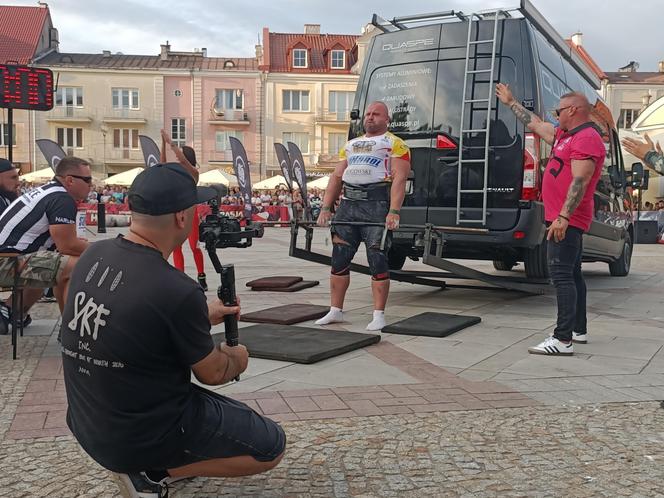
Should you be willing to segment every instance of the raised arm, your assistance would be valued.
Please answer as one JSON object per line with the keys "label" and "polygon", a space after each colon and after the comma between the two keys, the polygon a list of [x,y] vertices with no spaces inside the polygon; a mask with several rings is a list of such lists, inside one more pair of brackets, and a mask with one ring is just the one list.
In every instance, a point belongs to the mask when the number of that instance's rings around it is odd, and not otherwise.
{"label": "raised arm", "polygon": [[632,138],[623,138],[622,143],[626,151],[643,161],[645,165],[652,169],[661,175],[664,175],[664,154],[658,142],[655,145],[648,135],[649,134],[644,134],[645,142]]}
{"label": "raised arm", "polygon": [[555,129],[552,124],[544,121],[532,112],[524,108],[514,97],[508,85],[499,82],[496,86],[496,95],[501,102],[510,108],[517,118],[520,121],[531,131],[539,136],[549,144],[552,145],[555,137]]}
{"label": "raised arm", "polygon": [[165,153],[165,146],[168,145],[174,153],[178,161],[191,175],[196,183],[198,183],[199,176],[200,174],[197,168],[189,162],[184,154],[180,148],[172,142],[171,138],[167,134],[164,129],[161,130],[162,142],[162,162],[166,162]]}

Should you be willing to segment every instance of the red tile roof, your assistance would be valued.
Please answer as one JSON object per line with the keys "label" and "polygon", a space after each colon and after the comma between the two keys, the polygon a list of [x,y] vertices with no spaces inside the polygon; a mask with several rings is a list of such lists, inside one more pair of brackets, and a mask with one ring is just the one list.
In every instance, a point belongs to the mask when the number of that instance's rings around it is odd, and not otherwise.
{"label": "red tile roof", "polygon": [[[39,66],[54,67],[76,67],[114,69],[142,69],[149,70],[172,69],[185,69],[243,71],[258,71],[258,64],[256,58],[234,58],[206,57],[190,55],[169,55],[168,60],[162,60],[160,56],[112,54],[108,55],[100,54],[65,53],[51,53],[38,60]],[[232,61],[232,67],[227,63]]]}
{"label": "red tile roof", "polygon": [[16,61],[20,64],[28,64],[34,57],[45,22],[49,15],[49,7],[5,6],[0,6],[0,64],[9,61]]}
{"label": "red tile roof", "polygon": [[[264,69],[271,72],[330,73],[348,73],[357,60],[356,48],[356,40],[360,37],[355,35],[323,34],[270,33],[269,40],[265,47],[269,52],[269,66]],[[342,70],[330,69],[330,60],[329,51],[336,47],[346,51],[346,68]],[[308,68],[292,68],[291,59],[291,53],[294,48],[305,48],[308,52]]]}
{"label": "red tile roof", "polygon": [[565,41],[577,54],[596,75],[601,79],[606,79],[607,77],[600,67],[588,53],[582,45],[575,45],[571,39],[565,39]]}

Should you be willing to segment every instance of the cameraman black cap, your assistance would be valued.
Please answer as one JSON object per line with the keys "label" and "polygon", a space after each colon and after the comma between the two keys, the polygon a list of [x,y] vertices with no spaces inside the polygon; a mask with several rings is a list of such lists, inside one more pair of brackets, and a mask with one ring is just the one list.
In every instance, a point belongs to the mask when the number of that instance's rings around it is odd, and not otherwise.
{"label": "cameraman black cap", "polygon": [[205,202],[217,196],[217,191],[209,187],[197,187],[191,175],[179,163],[163,163],[145,169],[135,178],[129,190],[128,197],[130,210],[134,212],[154,216],[178,212],[197,204]]}

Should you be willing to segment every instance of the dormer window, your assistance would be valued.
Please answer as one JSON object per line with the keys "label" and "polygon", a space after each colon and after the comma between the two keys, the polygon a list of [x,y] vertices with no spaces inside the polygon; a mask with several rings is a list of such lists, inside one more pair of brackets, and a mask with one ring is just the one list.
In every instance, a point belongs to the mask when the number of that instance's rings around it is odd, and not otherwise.
{"label": "dormer window", "polygon": [[226,60],[224,63],[224,69],[232,69],[235,67],[235,63],[231,60]]}
{"label": "dormer window", "polygon": [[293,49],[293,68],[307,68],[307,49]]}
{"label": "dormer window", "polygon": [[331,69],[346,69],[345,58],[345,50],[331,50]]}

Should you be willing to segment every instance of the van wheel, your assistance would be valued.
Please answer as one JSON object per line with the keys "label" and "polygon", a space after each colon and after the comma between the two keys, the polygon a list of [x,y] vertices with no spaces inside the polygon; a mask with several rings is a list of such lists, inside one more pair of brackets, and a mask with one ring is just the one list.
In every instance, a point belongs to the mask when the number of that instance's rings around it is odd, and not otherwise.
{"label": "van wheel", "polygon": [[503,271],[509,271],[513,269],[517,264],[516,260],[510,259],[506,259],[502,260],[493,260],[493,265],[496,270]]}
{"label": "van wheel", "polygon": [[612,276],[627,276],[629,273],[631,265],[632,249],[632,243],[629,231],[625,236],[623,250],[619,258],[615,261],[609,264],[609,271]]}
{"label": "van wheel", "polygon": [[547,241],[543,240],[538,246],[526,250],[524,256],[524,265],[526,274],[528,278],[545,279],[549,277],[549,272],[547,260]]}
{"label": "van wheel", "polygon": [[407,255],[406,251],[402,251],[391,248],[388,253],[388,266],[390,270],[401,270],[404,266]]}

